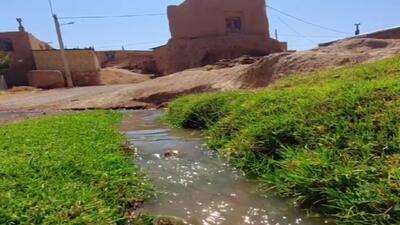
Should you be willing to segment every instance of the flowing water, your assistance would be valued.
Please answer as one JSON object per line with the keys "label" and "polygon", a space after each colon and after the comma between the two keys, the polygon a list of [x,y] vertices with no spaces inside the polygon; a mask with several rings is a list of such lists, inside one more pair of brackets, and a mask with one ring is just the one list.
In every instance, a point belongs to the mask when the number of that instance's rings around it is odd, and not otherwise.
{"label": "flowing water", "polygon": [[[145,203],[141,210],[145,213],[175,216],[185,219],[189,225],[244,225],[248,224],[261,225],[293,225],[297,224],[312,225],[319,225],[328,223],[324,220],[307,218],[305,213],[290,206],[287,201],[277,197],[261,195],[257,181],[247,179],[232,168],[214,152],[206,148],[197,132],[168,129],[159,122],[162,111],[136,111],[131,113],[122,128],[128,139],[137,150],[139,157],[137,164],[153,179],[157,189],[161,192],[159,198],[153,202]],[[164,157],[164,152],[179,152],[177,156]]]}

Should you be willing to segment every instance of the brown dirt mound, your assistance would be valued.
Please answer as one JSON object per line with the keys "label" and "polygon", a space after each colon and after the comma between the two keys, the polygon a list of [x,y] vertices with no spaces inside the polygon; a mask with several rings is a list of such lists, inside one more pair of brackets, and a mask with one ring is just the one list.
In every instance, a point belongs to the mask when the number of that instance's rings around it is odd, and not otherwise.
{"label": "brown dirt mound", "polygon": [[130,84],[139,83],[145,81],[150,80],[150,76],[131,72],[127,70],[114,68],[107,68],[101,70],[99,76],[99,85],[104,85],[125,84]]}
{"label": "brown dirt mound", "polygon": [[230,61],[227,67],[219,65],[215,66],[209,66],[183,71],[167,76],[149,80],[134,84],[111,86],[65,89],[26,95],[20,95],[23,97],[0,97],[0,109],[31,108],[91,109],[102,108],[151,108],[165,105],[168,102],[180,96],[190,94],[217,91],[245,89],[252,89],[267,86],[276,79],[282,76],[320,70],[333,67],[338,67],[346,65],[365,63],[395,56],[400,54],[400,40],[355,39],[339,42],[329,46],[301,52],[272,54],[261,59],[250,65],[236,65],[232,67]]}
{"label": "brown dirt mound", "polygon": [[38,88],[27,86],[21,86],[19,87],[14,87],[10,89],[9,89],[6,91],[4,91],[4,94],[10,94],[27,93],[33,93],[38,92],[43,90]]}
{"label": "brown dirt mound", "polygon": [[200,68],[184,71],[167,76],[154,79],[133,85],[129,85],[115,92],[102,94],[95,97],[80,101],[73,102],[64,106],[63,108],[68,109],[103,108],[114,108],[130,106],[126,108],[133,108],[132,106],[141,107],[138,103],[147,104],[143,106],[153,108],[159,106],[180,96],[189,94],[207,92],[225,90],[234,90],[241,89],[242,87],[240,82],[233,82],[250,66],[246,65],[242,65],[235,67],[209,71],[203,68]]}
{"label": "brown dirt mound", "polygon": [[343,41],[330,46],[301,52],[291,53],[280,53],[267,56],[249,65],[237,65],[233,67],[221,68],[208,66],[180,72],[171,75],[140,83],[134,86],[130,86],[115,93],[107,94],[96,98],[66,106],[66,108],[73,107],[81,108],[90,105],[103,108],[107,102],[111,102],[123,105],[132,102],[143,102],[155,105],[161,105],[178,97],[189,94],[207,92],[228,90],[249,89],[264,87],[271,83],[275,79],[281,76],[297,73],[314,71],[333,67],[370,62],[400,54],[400,40],[355,39]]}
{"label": "brown dirt mound", "polygon": [[277,78],[285,75],[316,71],[324,69],[357,64],[366,63],[386,58],[395,56],[400,54],[400,40],[395,39],[391,40],[369,39],[352,39],[333,44],[327,47],[323,47],[307,51],[292,53],[283,53],[273,54],[265,57],[261,60],[250,67],[246,76],[250,76],[267,81],[272,81]]}

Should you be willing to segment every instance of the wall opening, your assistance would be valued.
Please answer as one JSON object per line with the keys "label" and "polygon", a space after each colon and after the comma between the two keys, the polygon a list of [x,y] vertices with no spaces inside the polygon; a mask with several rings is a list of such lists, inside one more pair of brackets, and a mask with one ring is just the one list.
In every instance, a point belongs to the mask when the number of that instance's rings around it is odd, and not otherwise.
{"label": "wall opening", "polygon": [[240,33],[242,30],[242,21],[241,17],[237,16],[233,17],[227,17],[226,20],[226,31],[229,33]]}
{"label": "wall opening", "polygon": [[0,39],[0,51],[6,52],[10,52],[14,51],[14,49],[13,42],[9,39]]}

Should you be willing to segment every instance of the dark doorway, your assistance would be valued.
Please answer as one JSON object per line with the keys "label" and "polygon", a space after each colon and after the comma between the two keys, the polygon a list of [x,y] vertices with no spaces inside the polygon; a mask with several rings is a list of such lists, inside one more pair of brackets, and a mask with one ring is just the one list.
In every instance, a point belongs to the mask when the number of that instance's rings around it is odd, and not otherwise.
{"label": "dark doorway", "polygon": [[241,32],[242,28],[242,22],[241,17],[227,17],[226,20],[226,31],[230,33],[237,33]]}

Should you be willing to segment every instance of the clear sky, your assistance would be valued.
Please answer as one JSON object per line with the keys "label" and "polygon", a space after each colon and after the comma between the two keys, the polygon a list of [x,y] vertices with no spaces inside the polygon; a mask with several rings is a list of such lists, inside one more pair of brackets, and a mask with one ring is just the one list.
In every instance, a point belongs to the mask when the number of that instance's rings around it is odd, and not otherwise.
{"label": "clear sky", "polygon": [[[354,23],[362,22],[361,31],[367,32],[389,27],[400,26],[400,0],[269,0],[268,5],[307,21],[347,33],[353,34],[355,30]],[[167,16],[159,16],[104,19],[85,19],[63,20],[64,23],[75,21],[75,25],[62,26],[65,43],[68,48],[93,46],[97,49],[121,49],[121,45],[128,49],[146,49],[164,44],[170,38]],[[140,14],[165,13],[167,5],[178,4],[184,0],[52,0],[55,12],[60,17],[79,16]],[[19,17],[23,18],[26,30],[32,33],[43,41],[52,42],[54,47],[58,47],[54,26],[47,0],[1,0],[0,27],[0,32],[17,30],[17,23],[15,18]],[[279,39],[288,42],[291,49],[301,50],[314,47],[319,43],[347,36],[346,34],[320,29],[298,21],[269,9],[268,12],[271,34],[278,28]]]}

